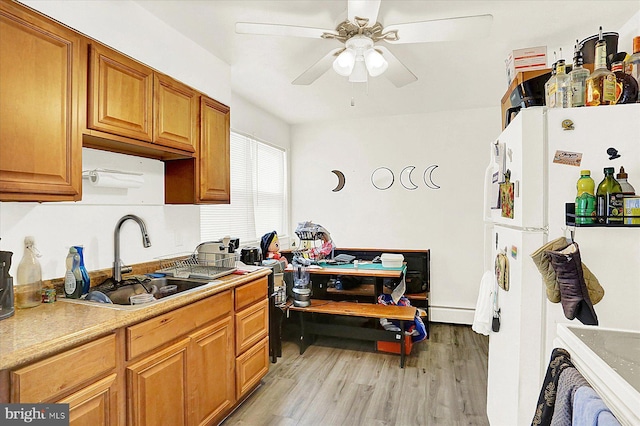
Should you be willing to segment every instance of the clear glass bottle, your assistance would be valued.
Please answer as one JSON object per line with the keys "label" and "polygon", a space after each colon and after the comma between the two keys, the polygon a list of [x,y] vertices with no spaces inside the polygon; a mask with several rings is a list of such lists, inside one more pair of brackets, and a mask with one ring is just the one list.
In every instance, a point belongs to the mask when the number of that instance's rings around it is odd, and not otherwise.
{"label": "clear glass bottle", "polygon": [[83,288],[82,275],[79,269],[80,258],[75,247],[70,247],[66,260],[66,269],[64,287],[65,296],[68,298],[81,298]]}
{"label": "clear glass bottle", "polygon": [[572,97],[572,107],[580,107],[585,106],[586,92],[586,81],[590,74],[589,69],[583,67],[584,62],[582,53],[577,46],[579,42],[577,41],[574,54],[573,68],[569,74],[571,83]]}
{"label": "clear glass bottle", "polygon": [[595,51],[595,57],[594,72],[587,78],[586,85],[586,105],[590,106],[609,105],[615,102],[615,85],[616,79],[614,73],[608,70],[606,62],[606,42],[602,35],[602,26],[600,30],[599,40],[596,44]]}
{"label": "clear glass bottle", "polygon": [[616,179],[622,188],[622,192],[624,197],[635,196],[635,190],[633,186],[628,182],[628,175],[625,171],[624,167],[622,165],[619,172],[616,176]]}
{"label": "clear glass bottle", "polygon": [[40,256],[35,247],[34,238],[30,236],[26,236],[24,241],[25,247],[24,254],[17,268],[16,280],[16,284],[14,288],[15,308],[28,308],[37,306],[41,303],[42,297],[42,276],[40,262],[36,259]]}
{"label": "clear glass bottle", "polygon": [[[626,67],[625,72],[633,77],[640,87],[640,36],[636,36],[633,40],[633,54],[627,59],[625,63]],[[640,89],[638,95],[637,102],[640,102]]]}
{"label": "clear glass bottle", "polygon": [[570,77],[566,73],[566,69],[565,60],[561,59],[557,61],[556,70],[556,85],[555,98],[556,96],[555,105],[556,108],[570,108],[572,99],[571,84]]}
{"label": "clear glass bottle", "polygon": [[[624,62],[621,60],[615,60],[611,65],[611,70],[614,74],[616,78],[615,99],[614,104],[619,104],[636,103],[638,98],[638,83],[631,75],[624,72]],[[626,55],[626,53],[622,52],[615,55],[618,59]]]}
{"label": "clear glass bottle", "polygon": [[551,77],[547,81],[544,86],[545,94],[545,105],[550,108],[554,108],[555,104],[556,80],[556,70],[557,62],[554,62],[553,66],[552,64]]}
{"label": "clear glass bottle", "polygon": [[0,251],[0,320],[13,316],[15,311],[14,306],[13,279],[9,273],[13,253],[8,251]]}
{"label": "clear glass bottle", "polygon": [[576,186],[577,190],[575,204],[576,224],[590,224],[595,222],[596,201],[595,192],[595,183],[590,174],[590,170],[581,170],[579,179]]}
{"label": "clear glass bottle", "polygon": [[619,183],[614,179],[614,167],[608,167],[604,169],[605,178],[599,184],[597,190],[597,218],[599,223],[611,223],[622,222],[623,206],[623,202],[622,189]]}

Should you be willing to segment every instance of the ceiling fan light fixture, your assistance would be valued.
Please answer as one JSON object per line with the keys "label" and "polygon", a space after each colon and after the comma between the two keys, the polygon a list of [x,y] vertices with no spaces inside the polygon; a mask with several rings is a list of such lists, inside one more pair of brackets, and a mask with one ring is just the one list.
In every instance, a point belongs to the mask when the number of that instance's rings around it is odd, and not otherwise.
{"label": "ceiling fan light fixture", "polygon": [[367,82],[367,76],[368,78],[367,69],[364,59],[360,56],[356,58],[352,73],[349,76],[349,82],[356,83],[363,83]]}
{"label": "ceiling fan light fixture", "polygon": [[364,56],[364,60],[367,69],[369,73],[372,77],[376,77],[382,74],[386,71],[388,67],[388,63],[383,56],[379,52],[372,48],[370,48],[365,52]]}
{"label": "ceiling fan light fixture", "polygon": [[342,76],[347,76],[351,75],[354,68],[355,62],[355,53],[352,49],[348,48],[341,52],[338,56],[333,63],[333,68],[335,72]]}

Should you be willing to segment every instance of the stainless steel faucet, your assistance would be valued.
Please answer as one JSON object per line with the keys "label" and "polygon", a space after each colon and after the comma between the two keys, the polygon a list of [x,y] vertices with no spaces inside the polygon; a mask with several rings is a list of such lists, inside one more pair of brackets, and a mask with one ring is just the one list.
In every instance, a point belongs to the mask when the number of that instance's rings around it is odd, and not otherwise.
{"label": "stainless steel faucet", "polygon": [[128,273],[132,271],[132,267],[128,266],[123,266],[120,257],[120,230],[123,223],[130,219],[138,223],[142,234],[142,242],[144,247],[147,248],[151,246],[150,240],[146,228],[145,222],[138,216],[129,214],[124,216],[117,222],[114,233],[114,253],[113,276],[114,281],[118,283],[122,280],[122,273]]}

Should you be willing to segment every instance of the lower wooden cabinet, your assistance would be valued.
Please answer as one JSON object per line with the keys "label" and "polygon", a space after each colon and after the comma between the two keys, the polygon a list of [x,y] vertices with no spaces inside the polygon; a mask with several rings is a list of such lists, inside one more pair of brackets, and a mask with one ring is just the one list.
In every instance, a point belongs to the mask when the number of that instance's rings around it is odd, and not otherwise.
{"label": "lower wooden cabinet", "polygon": [[115,426],[119,424],[118,420],[117,375],[113,374],[88,386],[78,391],[67,397],[55,402],[69,404],[69,422],[70,426]]}
{"label": "lower wooden cabinet", "polygon": [[188,424],[187,414],[188,410],[187,385],[187,348],[189,344],[189,339],[184,339],[167,348],[145,358],[127,367],[128,424],[133,425],[184,425]]}
{"label": "lower wooden cabinet", "polygon": [[11,403],[69,403],[70,424],[74,426],[92,426],[97,425],[114,426],[119,425],[123,407],[123,397],[121,390],[117,365],[119,342],[116,334],[111,334],[16,370],[10,372],[11,384]]}
{"label": "lower wooden cabinet", "polygon": [[217,424],[233,406],[236,400],[235,396],[234,377],[235,358],[233,350],[233,325],[231,316],[220,321],[195,333],[190,335],[189,362],[189,386],[191,397],[190,412],[192,425]]}
{"label": "lower wooden cabinet", "polygon": [[242,398],[251,390],[260,383],[260,380],[267,374],[269,366],[269,352],[268,337],[264,339],[236,358],[236,394],[238,399]]}

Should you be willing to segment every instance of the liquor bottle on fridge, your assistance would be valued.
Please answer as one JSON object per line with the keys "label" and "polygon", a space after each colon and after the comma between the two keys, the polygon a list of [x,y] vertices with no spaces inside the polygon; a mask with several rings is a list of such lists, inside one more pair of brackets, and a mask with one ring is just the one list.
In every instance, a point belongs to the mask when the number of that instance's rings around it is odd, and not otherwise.
{"label": "liquor bottle on fridge", "polygon": [[42,276],[40,263],[36,258],[40,256],[35,247],[34,238],[30,236],[26,236],[24,241],[25,247],[24,254],[18,266],[17,273],[17,281],[14,289],[15,299],[15,306],[18,308],[28,308],[37,306],[41,303],[42,297]]}
{"label": "liquor bottle on fridge", "polygon": [[[635,79],[640,87],[640,36],[638,36],[633,38],[633,54],[627,59],[626,64],[626,68],[625,72],[629,74]],[[640,89],[638,95],[637,102],[640,102]]]}
{"label": "liquor bottle on fridge", "polygon": [[580,107],[585,106],[586,90],[586,81],[590,74],[588,69],[583,67],[584,60],[583,59],[583,55],[581,51],[577,46],[579,42],[576,39],[573,67],[569,75],[571,83],[572,97],[572,107]]}
{"label": "liquor bottle on fridge", "polygon": [[590,170],[581,170],[579,179],[576,186],[577,188],[577,194],[575,204],[576,224],[590,224],[594,223],[594,219],[596,207],[596,200],[594,192],[595,188],[595,183],[590,174]]}
{"label": "liquor bottle on fridge", "polygon": [[622,165],[619,172],[616,176],[616,179],[620,185],[622,189],[622,193],[624,197],[635,196],[635,190],[632,185],[628,183],[628,175],[625,171],[624,167]]}
{"label": "liquor bottle on fridge", "polygon": [[565,60],[561,59],[557,61],[556,71],[556,75],[555,108],[569,108],[572,106],[571,103],[572,97],[570,76],[566,74],[566,69]]}
{"label": "liquor bottle on fridge", "polygon": [[555,106],[556,79],[556,71],[557,61],[552,64],[551,77],[547,81],[544,86],[545,96],[545,105],[550,108],[554,108]]}
{"label": "liquor bottle on fridge", "polygon": [[614,74],[616,78],[615,99],[614,103],[617,104],[636,103],[638,96],[638,82],[630,75],[625,72],[624,58],[626,57],[626,52],[620,52],[613,55],[611,62],[611,70]]}
{"label": "liquor bottle on fridge", "polygon": [[602,35],[602,27],[599,28],[599,40],[596,44],[595,49],[595,57],[594,72],[588,78],[586,82],[586,105],[590,106],[609,105],[615,102],[615,83],[616,79],[614,74],[608,70],[606,62],[606,42]]}
{"label": "liquor bottle on fridge", "polygon": [[623,204],[623,200],[622,189],[620,185],[613,176],[614,172],[614,167],[606,167],[604,171],[605,176],[598,186],[597,191],[597,217],[599,223],[618,223],[622,222]]}

